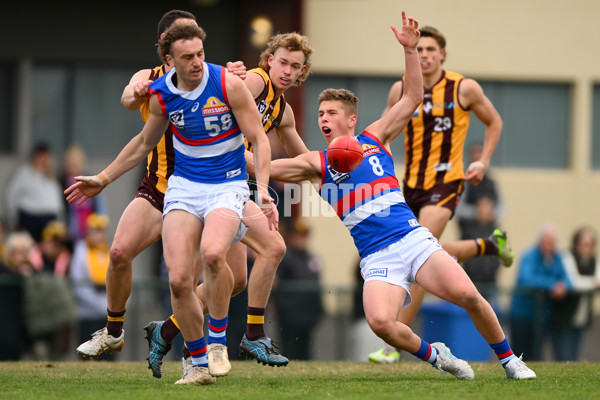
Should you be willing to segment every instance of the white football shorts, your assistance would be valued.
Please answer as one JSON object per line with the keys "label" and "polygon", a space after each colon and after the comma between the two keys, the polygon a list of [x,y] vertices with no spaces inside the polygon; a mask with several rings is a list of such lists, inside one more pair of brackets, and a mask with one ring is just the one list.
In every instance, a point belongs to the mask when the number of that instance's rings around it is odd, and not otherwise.
{"label": "white football shorts", "polygon": [[437,239],[431,234],[429,230],[423,227],[419,227],[408,234],[398,241],[379,250],[362,259],[360,264],[361,274],[365,282],[373,280],[386,282],[404,288],[407,294],[403,307],[407,307],[411,302],[410,289],[411,283],[416,283],[416,275],[420,268],[431,255],[434,251],[443,250]]}
{"label": "white football shorts", "polygon": [[169,179],[164,201],[163,218],[171,211],[176,210],[183,210],[200,218],[203,222],[208,215],[218,209],[226,209],[234,211],[239,217],[240,221],[240,225],[233,242],[241,241],[248,229],[242,219],[249,196],[249,189],[246,180],[238,180],[216,184],[210,184],[195,182],[182,177],[172,175]]}

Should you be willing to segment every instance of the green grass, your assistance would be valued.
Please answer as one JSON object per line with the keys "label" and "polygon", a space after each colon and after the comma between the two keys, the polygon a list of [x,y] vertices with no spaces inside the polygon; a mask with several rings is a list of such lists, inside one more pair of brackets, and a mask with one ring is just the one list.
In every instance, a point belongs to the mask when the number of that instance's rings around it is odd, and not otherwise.
{"label": "green grass", "polygon": [[181,374],[181,363],[167,362],[163,367],[163,379],[153,378],[145,362],[89,362],[0,362],[0,399],[22,400],[37,399],[142,399],[146,400],[187,399],[239,399],[243,400],[264,399],[416,399],[459,400],[472,399],[600,399],[600,363],[528,363],[536,372],[539,379],[531,381],[509,381],[499,363],[472,363],[476,374],[475,381],[459,381],[452,377],[448,378],[427,364],[415,362],[385,365],[351,362],[293,362],[286,368],[266,367],[253,362],[232,362],[234,368],[228,377],[218,379],[216,384],[202,387],[173,385]]}

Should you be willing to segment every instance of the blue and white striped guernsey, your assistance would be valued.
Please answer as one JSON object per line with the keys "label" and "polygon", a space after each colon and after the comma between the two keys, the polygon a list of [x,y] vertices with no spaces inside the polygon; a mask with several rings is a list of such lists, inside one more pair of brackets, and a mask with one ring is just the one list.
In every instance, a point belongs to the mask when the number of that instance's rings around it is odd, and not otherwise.
{"label": "blue and white striped guernsey", "polygon": [[174,176],[180,176],[195,182],[214,184],[235,180],[244,180],[248,179],[244,154],[244,139],[229,104],[225,87],[225,68],[209,63],[204,63],[204,73],[201,84],[192,91],[188,92],[177,89],[173,82],[176,72],[174,68],[149,86],[149,95],[156,95],[162,107],[162,112],[170,121],[169,129],[173,135],[173,145],[175,152]]}
{"label": "blue and white striped guernsey", "polygon": [[407,206],[394,171],[393,158],[376,137],[365,131],[357,137],[364,151],[364,159],[357,169],[349,173],[339,173],[331,168],[327,162],[326,151],[321,152],[321,159],[322,185],[320,191],[320,196],[331,205],[344,224],[348,228],[361,257],[363,258],[389,245],[398,241],[407,234],[420,226],[412,210]]}

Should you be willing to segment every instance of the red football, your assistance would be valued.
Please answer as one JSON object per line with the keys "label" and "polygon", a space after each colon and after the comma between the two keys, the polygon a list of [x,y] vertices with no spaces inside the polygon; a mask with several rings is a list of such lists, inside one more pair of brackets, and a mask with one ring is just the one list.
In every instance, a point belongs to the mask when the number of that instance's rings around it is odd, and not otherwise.
{"label": "red football", "polygon": [[326,153],[328,162],[334,170],[344,173],[350,172],[356,169],[360,164],[362,162],[364,153],[361,145],[357,139],[352,136],[345,135],[335,138],[329,145]]}

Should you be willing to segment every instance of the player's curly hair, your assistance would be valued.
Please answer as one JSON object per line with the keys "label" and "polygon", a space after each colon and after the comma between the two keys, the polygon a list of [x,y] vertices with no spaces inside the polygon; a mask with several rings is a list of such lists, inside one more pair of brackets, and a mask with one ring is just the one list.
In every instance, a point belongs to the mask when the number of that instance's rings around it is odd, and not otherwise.
{"label": "player's curly hair", "polygon": [[313,50],[309,43],[308,37],[295,32],[289,32],[291,33],[279,34],[273,36],[267,45],[267,48],[261,53],[258,66],[268,72],[270,68],[268,62],[269,57],[275,53],[277,49],[284,48],[289,51],[302,51],[305,56],[304,66],[306,67],[304,72],[299,76],[294,85],[298,87],[308,78],[310,72],[311,62],[310,58]]}
{"label": "player's curly hair", "polygon": [[172,44],[178,40],[190,40],[197,37],[204,41],[206,37],[206,33],[201,27],[194,25],[175,22],[165,31],[165,35],[157,42],[157,51],[159,56],[163,63],[167,64],[166,57],[167,53],[172,55],[171,50]]}
{"label": "player's curly hair", "polygon": [[319,105],[325,101],[340,101],[342,104],[346,112],[350,115],[358,115],[358,105],[359,99],[354,93],[349,90],[345,89],[335,89],[329,88],[322,91],[319,96]]}

